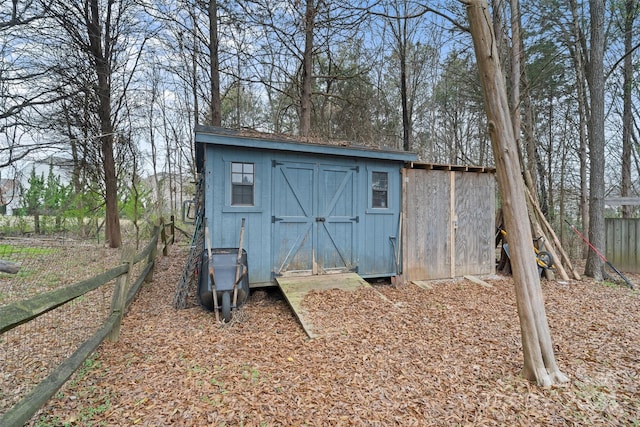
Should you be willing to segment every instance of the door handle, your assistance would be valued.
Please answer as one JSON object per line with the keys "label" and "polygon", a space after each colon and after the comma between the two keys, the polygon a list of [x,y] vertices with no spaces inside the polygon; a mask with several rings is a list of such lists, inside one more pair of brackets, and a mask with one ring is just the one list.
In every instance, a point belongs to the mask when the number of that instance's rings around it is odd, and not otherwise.
{"label": "door handle", "polygon": [[316,217],[316,222],[325,222],[325,218],[323,217]]}

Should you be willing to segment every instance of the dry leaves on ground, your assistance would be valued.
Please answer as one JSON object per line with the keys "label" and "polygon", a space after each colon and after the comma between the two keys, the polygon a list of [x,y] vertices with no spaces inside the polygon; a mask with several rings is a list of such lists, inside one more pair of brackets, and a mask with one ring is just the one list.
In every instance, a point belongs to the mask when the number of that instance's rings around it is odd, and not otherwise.
{"label": "dry leaves on ground", "polygon": [[350,293],[335,290],[311,293],[304,302],[316,325],[328,331],[322,337],[309,340],[277,289],[255,291],[230,325],[216,326],[212,314],[197,307],[178,311],[171,307],[172,296],[184,262],[184,250],[174,247],[171,256],[160,259],[154,282],[143,289],[124,320],[119,343],[104,343],[81,372],[35,417],[31,425],[143,425],[226,426],[375,425],[638,425],[640,421],[640,398],[638,368],[640,357],[640,305],[637,293],[621,287],[608,287],[590,282],[543,282],[546,306],[559,365],[572,382],[542,389],[518,377],[522,361],[519,327],[511,278],[496,277],[488,280],[494,288],[484,288],[466,281],[439,282],[429,291],[410,284],[396,288],[384,284]]}

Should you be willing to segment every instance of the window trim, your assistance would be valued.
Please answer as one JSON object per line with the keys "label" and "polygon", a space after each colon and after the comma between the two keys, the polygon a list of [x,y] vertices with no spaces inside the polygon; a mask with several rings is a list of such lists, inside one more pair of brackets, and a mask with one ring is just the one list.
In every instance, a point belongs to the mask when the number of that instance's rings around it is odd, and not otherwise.
{"label": "window trim", "polygon": [[[236,208],[250,208],[256,206],[256,167],[255,162],[251,162],[229,161],[230,176],[230,199],[229,206]],[[234,203],[234,188],[238,187],[251,187],[251,204],[245,203]],[[234,175],[241,175],[241,183],[234,183]],[[251,176],[251,184],[245,184],[244,181],[245,176]],[[241,165],[241,172],[234,172],[234,165]],[[251,165],[251,172],[245,172],[245,168],[247,165]]]}
{"label": "window trim", "polygon": [[[258,158],[238,155],[224,155],[222,158],[222,167],[224,171],[224,177],[221,183],[224,196],[224,202],[222,208],[222,213],[247,212],[263,212],[264,197],[263,192],[265,187],[260,174],[263,174],[265,170],[265,162]],[[253,163],[254,167],[254,205],[231,205],[232,195],[232,177],[231,173],[232,169],[231,163]],[[207,173],[212,173],[212,171],[207,171]]]}

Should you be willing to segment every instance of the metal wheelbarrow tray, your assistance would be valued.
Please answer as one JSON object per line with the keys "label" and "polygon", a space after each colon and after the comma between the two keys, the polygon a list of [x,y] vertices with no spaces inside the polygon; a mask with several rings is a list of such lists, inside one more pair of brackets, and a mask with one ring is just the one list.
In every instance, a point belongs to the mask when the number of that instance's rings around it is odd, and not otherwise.
{"label": "metal wheelbarrow tray", "polygon": [[[238,308],[245,303],[249,294],[249,284],[247,258],[247,251],[243,249],[240,257],[238,256],[239,248],[212,248],[211,253],[214,275],[214,284],[211,283],[209,272],[209,258],[206,250],[202,256],[201,271],[198,288],[198,302],[207,309],[213,311],[216,305],[221,308],[223,321],[229,321],[231,317],[231,310]],[[216,292],[217,304],[213,300],[213,291],[214,287]],[[234,304],[234,287],[237,288]]]}

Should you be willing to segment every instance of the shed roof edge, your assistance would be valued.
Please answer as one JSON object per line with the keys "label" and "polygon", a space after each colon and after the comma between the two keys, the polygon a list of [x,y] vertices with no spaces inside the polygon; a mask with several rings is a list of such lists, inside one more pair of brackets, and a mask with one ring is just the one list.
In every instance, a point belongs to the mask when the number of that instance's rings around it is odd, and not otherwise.
{"label": "shed roof edge", "polygon": [[274,135],[262,134],[254,136],[240,134],[237,130],[199,125],[195,129],[195,138],[196,142],[205,144],[274,150],[281,151],[288,151],[318,154],[344,156],[407,162],[417,161],[416,153],[394,150],[383,150],[342,144],[336,145],[313,143],[295,140],[289,140]]}
{"label": "shed roof edge", "polygon": [[438,170],[442,170],[460,172],[490,173],[495,174],[496,172],[496,168],[492,167],[469,165],[457,165],[443,164],[420,162],[415,162],[413,161],[409,163],[408,162],[407,167],[413,169]]}

